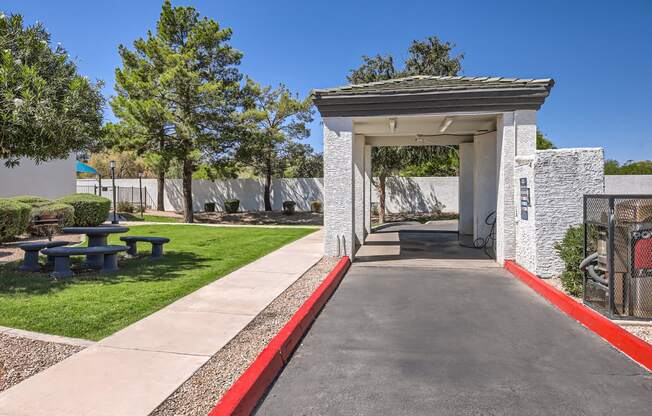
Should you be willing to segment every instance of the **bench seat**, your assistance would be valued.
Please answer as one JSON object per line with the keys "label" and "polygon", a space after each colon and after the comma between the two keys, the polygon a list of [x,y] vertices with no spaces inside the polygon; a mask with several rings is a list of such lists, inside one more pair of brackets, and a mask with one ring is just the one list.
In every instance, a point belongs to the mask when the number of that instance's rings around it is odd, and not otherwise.
{"label": "bench seat", "polygon": [[[63,246],[70,244],[68,241],[47,241],[43,242],[31,242],[19,244],[18,247],[25,252],[23,264],[18,269],[22,271],[39,271],[40,269],[39,260],[39,252],[44,249]],[[46,266],[53,266],[53,259],[49,255],[48,257]]]}
{"label": "bench seat", "polygon": [[103,257],[101,272],[106,273],[116,272],[118,270],[117,259],[117,253],[127,251],[130,247],[117,245],[109,245],[107,246],[81,247],[56,247],[43,250],[43,254],[54,257],[54,272],[51,273],[51,276],[56,278],[63,277],[69,277],[73,275],[70,269],[70,256],[77,255],[90,255]]}
{"label": "bench seat", "polygon": [[151,259],[160,259],[163,255],[163,244],[169,243],[170,239],[165,237],[147,236],[123,236],[119,239],[125,242],[129,248],[127,253],[131,256],[137,256],[137,242],[147,242],[152,244]]}

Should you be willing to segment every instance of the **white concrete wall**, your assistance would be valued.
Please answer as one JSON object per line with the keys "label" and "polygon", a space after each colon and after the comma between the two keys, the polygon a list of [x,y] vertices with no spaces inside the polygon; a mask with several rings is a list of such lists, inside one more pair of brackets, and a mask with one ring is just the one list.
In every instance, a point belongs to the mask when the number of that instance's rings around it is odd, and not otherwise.
{"label": "white concrete wall", "polygon": [[473,189],[474,196],[473,200],[474,208],[474,238],[483,237],[483,238],[489,234],[491,226],[486,224],[485,220],[490,213],[496,211],[497,185],[496,146],[496,133],[492,132],[474,137],[475,155],[475,163]]}
{"label": "white concrete wall", "polygon": [[[392,213],[411,212],[409,213],[422,212],[438,211],[458,213],[458,186],[459,182],[458,177],[393,177],[387,179],[386,186],[386,208],[387,212]],[[378,202],[378,196],[375,187],[371,187],[371,202]]]}
{"label": "white concrete wall", "polygon": [[534,179],[534,164],[536,148],[536,110],[514,111],[514,122],[516,130],[515,141],[516,145],[514,161],[515,165],[514,172],[514,204],[515,210],[514,214],[515,224],[515,261],[532,272],[536,271],[538,258],[536,252],[537,243],[536,228],[537,217],[536,212],[536,199],[530,191],[530,203],[527,209],[527,220],[521,217],[521,179],[526,179],[528,188],[532,191]]}
{"label": "white concrete wall", "polygon": [[515,137],[516,133],[514,113],[509,112],[501,114],[497,119],[497,143],[496,148],[497,156],[496,160],[497,168],[497,186],[496,233],[496,260],[502,266],[506,260],[515,258],[515,212],[514,189],[514,175]]}
{"label": "white concrete wall", "polygon": [[583,220],[583,194],[596,194],[603,193],[604,185],[604,161],[603,150],[599,148],[584,148],[582,149],[565,149],[537,151],[534,168],[535,172],[533,191],[535,201],[536,229],[536,269],[531,271],[542,277],[551,277],[560,274],[565,266],[554,250],[554,245],[563,239],[564,235],[569,227],[581,224]]}
{"label": "white concrete wall", "polygon": [[605,178],[605,193],[610,194],[652,194],[652,175],[607,175]]}
{"label": "white concrete wall", "polygon": [[74,193],[76,189],[76,160],[74,155],[67,159],[57,160],[42,163],[37,165],[32,161],[28,159],[22,159],[19,166],[12,168],[8,168],[4,166],[4,161],[0,161],[0,197],[9,197],[21,195],[35,195],[50,198],[55,198]]}

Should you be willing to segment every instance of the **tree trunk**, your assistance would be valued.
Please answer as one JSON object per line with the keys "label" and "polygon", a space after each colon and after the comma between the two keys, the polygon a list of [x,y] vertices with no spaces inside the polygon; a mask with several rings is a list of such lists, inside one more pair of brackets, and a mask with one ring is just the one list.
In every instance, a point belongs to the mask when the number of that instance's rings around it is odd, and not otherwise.
{"label": "tree trunk", "polygon": [[184,221],[187,223],[194,223],[193,207],[192,186],[192,172],[193,174],[192,162],[188,160],[184,160],[183,165],[183,189],[184,211]]}
{"label": "tree trunk", "polygon": [[156,207],[157,211],[164,211],[164,203],[165,181],[165,169],[160,168],[158,172],[157,181],[157,203]]}
{"label": "tree trunk", "polygon": [[386,178],[384,175],[380,175],[379,178],[379,223],[381,224],[385,223],[385,214],[386,192]]}
{"label": "tree trunk", "polygon": [[264,197],[265,211],[272,211],[271,196],[271,186],[272,176],[271,161],[268,160],[266,168],[266,173],[264,189]]}

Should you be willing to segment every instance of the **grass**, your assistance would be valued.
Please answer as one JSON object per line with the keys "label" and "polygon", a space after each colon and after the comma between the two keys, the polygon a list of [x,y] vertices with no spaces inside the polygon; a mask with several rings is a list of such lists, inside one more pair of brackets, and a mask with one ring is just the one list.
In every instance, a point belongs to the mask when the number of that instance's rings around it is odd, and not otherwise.
{"label": "grass", "polygon": [[[98,340],[156,311],[189,293],[274,250],[316,230],[304,228],[229,228],[186,225],[144,225],[132,227],[128,234],[166,236],[172,239],[165,247],[165,258],[151,263],[147,258],[121,259],[119,272],[110,276],[91,272],[79,274],[72,278],[53,280],[44,273],[21,273],[17,269],[20,263],[15,262],[0,266],[0,325],[46,333],[94,340]],[[139,250],[147,253],[149,244],[141,244]],[[112,236],[110,243],[120,243],[117,236]]]}
{"label": "grass", "polygon": [[146,214],[141,218],[140,214],[126,213],[122,212],[118,214],[128,221],[143,221],[148,222],[171,223],[175,223],[182,222],[182,219],[175,217],[165,216],[161,216]]}

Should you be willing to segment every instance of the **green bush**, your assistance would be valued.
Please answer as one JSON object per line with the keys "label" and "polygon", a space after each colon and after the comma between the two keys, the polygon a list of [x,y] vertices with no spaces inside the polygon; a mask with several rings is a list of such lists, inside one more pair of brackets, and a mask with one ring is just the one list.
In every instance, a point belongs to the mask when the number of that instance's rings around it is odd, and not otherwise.
{"label": "green bush", "polygon": [[240,201],[237,199],[228,199],[224,201],[224,208],[227,213],[236,213],[238,210]]}
{"label": "green bush", "polygon": [[28,195],[24,195],[22,196],[18,196],[10,198],[11,200],[28,204],[32,206],[50,203],[52,200],[50,199],[38,196]]}
{"label": "green bush", "polygon": [[294,214],[295,210],[296,203],[295,202],[290,200],[291,201],[284,201],[282,204],[283,209],[283,213],[287,215],[291,215]]}
{"label": "green bush", "polygon": [[565,264],[565,268],[561,276],[561,281],[565,290],[572,295],[581,297],[583,288],[583,274],[579,268],[579,265],[583,259],[583,243],[584,235],[583,226],[577,226],[568,229],[562,241],[555,244],[554,248]]}
{"label": "green bush", "polygon": [[136,211],[136,207],[131,202],[127,201],[121,201],[117,203],[117,211],[122,212],[129,213],[133,213]]}
{"label": "green bush", "polygon": [[310,201],[310,204],[311,212],[316,213],[321,213],[323,208],[323,205],[321,201],[315,200],[314,201]]}
{"label": "green bush", "polygon": [[74,226],[96,226],[102,224],[107,218],[110,210],[111,202],[109,199],[89,194],[72,194],[58,199],[57,202],[61,202],[67,204],[72,205],[74,209]]}
{"label": "green bush", "polygon": [[[70,226],[74,224],[74,209],[72,205],[59,202],[48,202],[46,203],[36,203],[31,207],[28,231],[32,236],[46,236],[60,231],[60,227]],[[45,226],[34,226],[34,221],[39,218],[56,218],[59,220],[59,224],[55,226],[43,227]]]}
{"label": "green bush", "polygon": [[23,234],[27,231],[31,209],[30,205],[20,202],[8,199],[0,199],[0,241],[6,241],[13,237]]}
{"label": "green bush", "polygon": [[215,210],[216,204],[213,202],[208,202],[204,204],[204,211],[207,212],[215,212]]}

